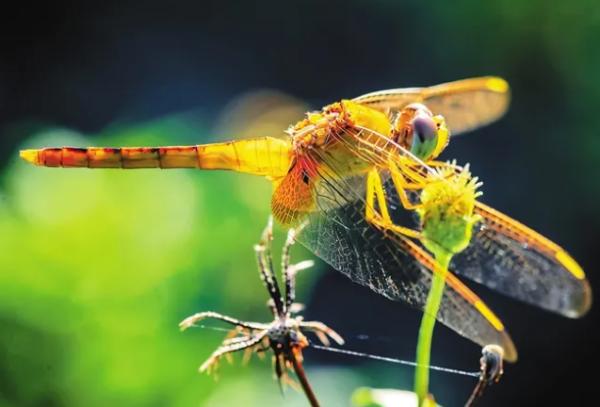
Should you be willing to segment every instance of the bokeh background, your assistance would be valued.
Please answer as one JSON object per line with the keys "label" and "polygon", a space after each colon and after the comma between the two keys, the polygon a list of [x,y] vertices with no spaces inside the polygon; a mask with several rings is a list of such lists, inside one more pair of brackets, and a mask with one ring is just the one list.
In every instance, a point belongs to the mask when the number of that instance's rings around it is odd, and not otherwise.
{"label": "bokeh background", "polygon": [[[600,230],[598,164],[600,157],[600,5],[594,0],[562,2],[533,1],[324,1],[109,0],[60,0],[52,2],[16,2],[0,16],[0,407],[56,406],[305,406],[307,401],[289,389],[283,399],[272,377],[270,362],[254,358],[247,366],[223,364],[219,381],[196,372],[225,334],[200,328],[180,333],[176,324],[191,313],[209,309],[247,320],[269,320],[265,292],[257,275],[253,250],[269,214],[270,185],[267,181],[238,174],[187,170],[105,171],[41,169],[19,161],[18,149],[66,145],[116,146],[195,144],[253,136],[276,135],[311,109],[378,89],[429,85],[480,75],[499,75],[509,80],[514,94],[509,114],[496,124],[454,140],[442,157],[471,163],[472,169],[485,183],[483,201],[526,223],[566,248],[582,265],[597,291]],[[597,383],[592,369],[600,362],[597,306],[583,320],[569,320],[513,301],[468,282],[502,318],[520,351],[519,364],[506,366],[505,377],[480,402],[488,406],[532,406],[554,401],[567,405],[587,405]],[[299,298],[307,304],[306,318],[324,321],[344,336],[350,349],[413,360],[420,313],[380,297],[317,261],[316,267],[299,275]],[[359,386],[412,389],[412,368],[307,349],[305,357],[309,375],[324,406],[349,406],[351,392]],[[480,348],[438,324],[434,337],[433,364],[477,371]],[[431,390],[443,406],[463,405],[476,382],[472,378],[433,372]],[[296,262],[313,256],[299,245],[292,250]],[[277,252],[285,236],[277,228],[274,243]]]}

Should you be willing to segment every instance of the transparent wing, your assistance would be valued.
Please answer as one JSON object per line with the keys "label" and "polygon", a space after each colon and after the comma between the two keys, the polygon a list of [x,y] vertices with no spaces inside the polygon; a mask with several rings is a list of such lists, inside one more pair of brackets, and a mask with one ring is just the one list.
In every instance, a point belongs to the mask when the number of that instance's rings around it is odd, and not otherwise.
{"label": "transparent wing", "polygon": [[[463,276],[488,287],[502,294],[549,311],[573,318],[580,317],[588,311],[592,302],[592,295],[590,286],[581,267],[559,246],[531,229],[502,213],[482,203],[477,201],[474,212],[480,216],[482,220],[475,225],[469,246],[463,251],[453,256],[450,269],[458,275]],[[402,208],[397,191],[389,181],[386,185],[386,192],[392,208]],[[418,195],[413,191],[410,198],[414,203],[419,201]],[[393,214],[400,209],[392,209]],[[443,163],[429,163],[434,165]]]}
{"label": "transparent wing", "polygon": [[478,203],[475,211],[485,219],[479,225],[468,248],[453,258],[454,271],[459,274],[506,295],[525,302],[572,318],[581,317],[589,310],[592,300],[591,288],[581,269],[569,255],[562,249],[530,229],[485,205]]}
{"label": "transparent wing", "polygon": [[510,90],[508,85],[504,80],[494,77],[481,77],[455,81],[430,87],[397,89],[374,92],[357,97],[353,101],[383,112],[400,110],[410,103],[417,102],[422,103],[429,107],[434,114],[441,114],[445,119],[448,127],[453,136],[471,131],[497,120],[504,115],[510,102]]}
{"label": "transparent wing", "polygon": [[418,87],[412,88],[404,88],[385,90],[372,92],[352,99],[355,103],[365,105],[376,110],[386,113],[389,111],[400,111],[406,106],[411,103],[423,103],[423,92],[428,88]]}
{"label": "transparent wing", "polygon": [[281,130],[288,128],[291,123],[295,123],[303,118],[309,107],[298,99],[284,93],[266,89],[252,91],[237,97],[224,108],[222,113],[217,119],[214,131],[217,140],[230,141],[233,134],[237,140],[257,137],[285,138],[290,137]]}
{"label": "transparent wing", "polygon": [[[273,196],[272,207],[276,218],[283,219],[282,225],[293,219],[298,219],[301,212],[304,226],[296,239],[325,261],[355,282],[361,284],[390,299],[403,302],[423,312],[435,272],[439,273],[441,268],[429,254],[417,243],[402,235],[380,230],[365,219],[367,204],[364,200],[366,181],[363,175],[340,177],[335,157],[323,155],[323,162],[301,167],[299,162],[278,186]],[[446,271],[446,285],[437,320],[460,334],[483,346],[492,343],[500,344],[506,350],[506,360],[513,361],[517,358],[516,349],[501,323],[479,298],[450,273]]]}

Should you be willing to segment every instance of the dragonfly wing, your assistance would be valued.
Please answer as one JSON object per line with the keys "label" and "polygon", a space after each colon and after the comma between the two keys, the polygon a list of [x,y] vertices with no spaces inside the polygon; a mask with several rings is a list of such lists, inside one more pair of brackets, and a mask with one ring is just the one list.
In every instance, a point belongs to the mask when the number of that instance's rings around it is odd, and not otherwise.
{"label": "dragonfly wing", "polygon": [[445,119],[447,125],[453,135],[463,134],[489,124],[501,118],[507,110],[510,102],[510,90],[508,84],[503,79],[492,77],[484,77],[456,81],[427,88],[423,91],[423,102],[433,113],[442,115]]}
{"label": "dragonfly wing", "polygon": [[414,88],[404,88],[379,91],[366,94],[353,99],[353,102],[370,107],[371,108],[386,113],[389,111],[399,111],[409,104],[423,101],[423,93],[425,89],[416,87]]}
{"label": "dragonfly wing", "polygon": [[[505,295],[552,312],[558,313],[568,317],[580,317],[588,311],[592,302],[591,288],[580,266],[560,247],[526,226],[477,200],[474,212],[482,217],[482,221],[475,225],[469,247],[452,257],[451,270],[459,276],[463,276]],[[395,217],[403,209],[397,191],[390,181],[385,184],[386,196],[390,200],[391,216]],[[419,203],[419,195],[413,191],[409,196],[413,203]],[[414,221],[419,222],[418,217],[414,216]]]}
{"label": "dragonfly wing", "polygon": [[510,90],[508,85],[504,80],[494,77],[482,77],[456,81],[425,88],[414,88],[394,89],[370,93],[353,99],[355,103],[363,104],[380,111],[397,111],[412,103],[417,102],[425,104],[435,115],[439,114],[444,117],[448,127],[454,136],[468,132],[484,126],[502,117],[507,110],[510,102]]}
{"label": "dragonfly wing", "polygon": [[[281,213],[286,198],[280,195],[291,196],[306,196],[305,181],[284,180],[275,191],[274,200],[283,204],[273,207],[277,218],[284,219],[297,217],[297,208],[310,209],[304,216],[303,226],[297,236],[298,241],[322,259],[354,281],[390,299],[403,302],[416,309],[424,311],[435,270],[440,270],[436,262],[417,244],[400,235],[380,230],[365,219],[366,203],[364,199],[366,181],[364,176],[339,177],[315,163],[308,175],[308,183],[315,182],[312,195],[313,202],[303,205],[295,205],[292,213],[288,217]],[[483,346],[492,343],[501,345],[506,351],[506,360],[513,361],[517,358],[516,349],[501,323],[480,299],[450,273],[446,271],[446,286],[436,319],[461,335]],[[334,164],[329,160],[328,165]]]}
{"label": "dragonfly wing", "polygon": [[550,311],[574,318],[580,317],[588,311],[592,302],[591,288],[581,269],[564,250],[525,226],[478,202],[476,210],[484,219],[473,236],[470,246],[463,252],[453,257],[454,269],[456,273],[489,287],[503,294]]}
{"label": "dragonfly wing", "polygon": [[237,139],[244,139],[259,137],[285,138],[290,137],[281,130],[288,128],[289,124],[296,122],[304,116],[309,107],[297,99],[284,93],[268,90],[259,90],[246,93],[234,99],[223,111],[224,112],[217,120],[215,131],[217,139],[225,141],[231,140],[232,134]]}

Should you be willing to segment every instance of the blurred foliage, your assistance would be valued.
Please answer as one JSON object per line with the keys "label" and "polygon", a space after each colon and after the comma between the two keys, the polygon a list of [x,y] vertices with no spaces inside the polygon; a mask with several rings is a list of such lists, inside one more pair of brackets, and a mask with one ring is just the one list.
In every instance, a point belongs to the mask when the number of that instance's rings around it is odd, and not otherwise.
{"label": "blurred foliage", "polygon": [[[413,392],[391,389],[375,389],[364,387],[356,389],[352,395],[352,405],[359,407],[416,407],[418,404],[418,399],[417,394]],[[436,403],[431,395],[424,400],[423,407],[442,407]]]}
{"label": "blurred foliage", "polygon": [[[0,305],[2,351],[0,373],[11,390],[1,406],[54,405],[195,405],[209,397],[215,387],[211,379],[200,378],[196,369],[219,342],[219,336],[205,330],[186,335],[181,335],[176,324],[186,316],[201,310],[225,310],[247,319],[257,319],[257,315],[268,317],[265,295],[256,268],[252,245],[257,242],[268,215],[269,183],[261,179],[214,172],[199,175],[184,171],[56,170],[39,168],[18,162],[8,172],[5,181],[8,198],[0,203],[0,245],[9,256],[0,256],[0,283],[3,287]],[[178,127],[170,119],[100,135],[93,142],[105,145],[168,144],[168,136],[174,132],[201,132],[202,128]],[[50,129],[27,141],[27,145],[91,145],[93,141],[71,131]],[[299,282],[301,298],[307,282],[316,275],[307,272]],[[276,383],[262,370],[266,387],[276,390]],[[247,191],[253,191],[254,205],[247,205]],[[236,377],[238,369],[225,367],[227,374]],[[283,242],[281,231],[275,237]]]}

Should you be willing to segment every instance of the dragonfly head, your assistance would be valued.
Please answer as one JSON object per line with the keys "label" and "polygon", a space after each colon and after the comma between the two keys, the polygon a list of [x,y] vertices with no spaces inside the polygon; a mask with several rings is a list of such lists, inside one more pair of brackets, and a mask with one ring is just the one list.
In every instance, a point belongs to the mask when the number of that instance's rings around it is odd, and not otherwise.
{"label": "dragonfly head", "polygon": [[419,103],[412,103],[404,108],[394,126],[394,129],[399,136],[398,141],[417,157],[426,161],[436,158],[446,146],[449,140],[449,133],[446,128],[445,122],[443,116],[433,116],[432,112],[424,105]]}

